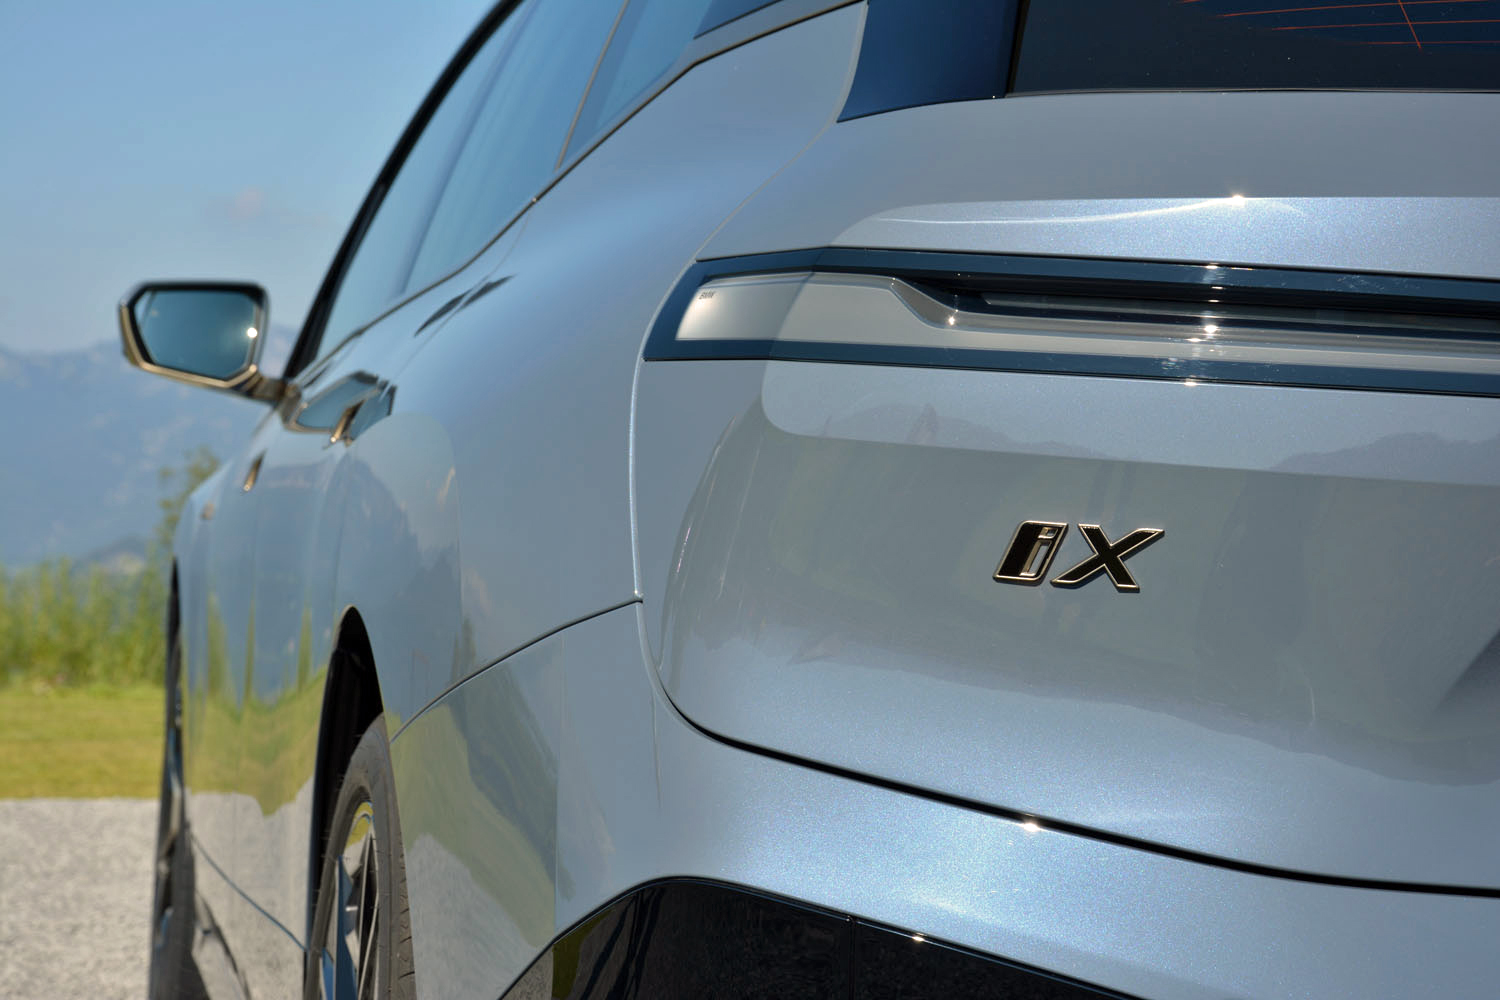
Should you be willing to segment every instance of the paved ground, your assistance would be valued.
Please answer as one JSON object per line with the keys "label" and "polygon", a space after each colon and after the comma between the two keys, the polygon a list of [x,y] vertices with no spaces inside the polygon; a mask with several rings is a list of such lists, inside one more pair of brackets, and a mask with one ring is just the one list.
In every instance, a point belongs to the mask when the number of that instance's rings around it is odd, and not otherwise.
{"label": "paved ground", "polygon": [[69,800],[0,800],[0,998],[7,1000],[69,1000],[73,998],[141,1000],[146,994],[152,854],[156,820],[156,801],[121,799]]}

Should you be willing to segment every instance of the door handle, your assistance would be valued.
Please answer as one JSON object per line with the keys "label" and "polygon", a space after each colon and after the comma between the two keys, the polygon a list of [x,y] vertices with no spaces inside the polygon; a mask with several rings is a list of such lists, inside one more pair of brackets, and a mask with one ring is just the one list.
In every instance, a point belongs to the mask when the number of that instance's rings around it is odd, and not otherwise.
{"label": "door handle", "polygon": [[265,455],[265,451],[261,451],[251,461],[242,484],[242,492],[247,493],[253,489],[257,481]]}
{"label": "door handle", "polygon": [[381,382],[377,391],[365,395],[354,401],[343,411],[330,436],[330,442],[343,441],[346,445],[351,444],[358,436],[392,412],[396,387],[388,383]]}
{"label": "door handle", "polygon": [[352,442],[352,437],[348,433],[352,422],[364,403],[370,397],[366,396],[355,401],[345,408],[336,422],[330,436],[330,443],[336,443],[344,439],[346,444]]}

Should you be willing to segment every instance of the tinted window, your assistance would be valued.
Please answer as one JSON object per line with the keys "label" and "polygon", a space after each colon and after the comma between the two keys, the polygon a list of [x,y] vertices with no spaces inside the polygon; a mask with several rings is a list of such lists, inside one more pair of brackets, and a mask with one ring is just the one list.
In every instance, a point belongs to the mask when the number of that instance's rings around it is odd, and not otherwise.
{"label": "tinted window", "polygon": [[769,5],[777,0],[711,0],[705,5],[707,9],[697,30],[700,35]]}
{"label": "tinted window", "polygon": [[344,272],[324,329],[319,354],[325,353],[352,331],[376,317],[399,296],[405,286],[417,240],[428,219],[438,192],[447,176],[457,150],[472,121],[477,102],[492,77],[495,65],[514,34],[514,18],[508,18],[483,46],[450,89],[409,152]]}
{"label": "tinted window", "polygon": [[599,129],[627,107],[674,64],[698,28],[712,0],[630,0],[596,74],[570,143],[570,150],[576,150],[596,135]]}
{"label": "tinted window", "polygon": [[926,0],[920,4],[907,0],[872,1],[869,5],[855,74],[840,120],[922,105],[994,98],[1003,95],[1020,0]]}
{"label": "tinted window", "polygon": [[1405,2],[1291,4],[1258,0],[1108,0],[1037,0],[1026,5],[1012,91],[1220,89],[1500,89],[1500,0],[1409,0]]}
{"label": "tinted window", "polygon": [[515,44],[506,54],[444,188],[413,267],[408,289],[416,289],[447,273],[481,249],[539,191],[555,170],[585,89],[620,9],[618,0],[526,0],[509,17],[520,27]]}

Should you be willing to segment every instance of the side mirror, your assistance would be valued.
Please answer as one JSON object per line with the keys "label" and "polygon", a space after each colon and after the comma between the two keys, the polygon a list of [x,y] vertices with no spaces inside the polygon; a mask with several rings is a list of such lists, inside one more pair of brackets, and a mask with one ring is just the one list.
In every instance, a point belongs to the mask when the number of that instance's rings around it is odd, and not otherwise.
{"label": "side mirror", "polygon": [[261,287],[251,284],[204,282],[164,282],[141,284],[129,292],[119,305],[119,318],[126,357],[135,367],[194,385],[230,391],[267,401],[279,398],[284,387],[282,380],[264,375],[258,365],[268,319],[268,297]]}

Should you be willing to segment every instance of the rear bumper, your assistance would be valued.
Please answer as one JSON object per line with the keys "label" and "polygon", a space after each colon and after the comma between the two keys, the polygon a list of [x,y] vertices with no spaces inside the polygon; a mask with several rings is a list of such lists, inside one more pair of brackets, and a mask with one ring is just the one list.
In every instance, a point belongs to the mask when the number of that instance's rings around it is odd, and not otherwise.
{"label": "rear bumper", "polygon": [[[1500,902],[1491,899],[1330,885],[1228,869],[1025,824],[725,745],[690,726],[667,702],[641,652],[639,610],[630,606],[577,625],[483,672],[413,721],[393,742],[408,868],[418,982],[424,995],[495,997],[557,945],[598,934],[621,899],[643,906],[679,891],[632,892],[667,879],[710,881],[804,904],[822,920],[846,917],[944,942],[1096,988],[1149,998],[1478,996],[1490,992],[1500,967],[1493,942],[1500,927]],[[619,923],[621,941],[643,941]],[[517,739],[535,751],[517,756]]]}

